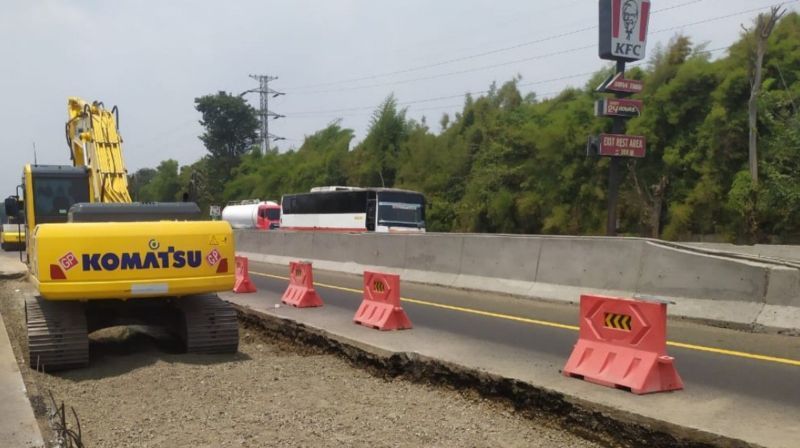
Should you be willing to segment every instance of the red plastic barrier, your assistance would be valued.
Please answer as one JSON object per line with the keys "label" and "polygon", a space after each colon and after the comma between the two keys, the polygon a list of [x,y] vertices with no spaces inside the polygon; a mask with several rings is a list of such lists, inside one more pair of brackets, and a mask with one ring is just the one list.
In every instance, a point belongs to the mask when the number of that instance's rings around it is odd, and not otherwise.
{"label": "red plastic barrier", "polygon": [[606,386],[624,389],[639,394],[683,389],[683,383],[673,364],[674,359],[666,354],[666,304],[662,303],[582,294],[580,305],[580,326],[579,339],[563,370],[563,374]]}
{"label": "red plastic barrier", "polygon": [[300,308],[315,307],[323,306],[323,302],[314,288],[313,281],[312,264],[309,262],[290,262],[289,266],[290,270],[290,283],[281,300],[283,303]]}
{"label": "red plastic barrier", "polygon": [[354,317],[355,323],[381,330],[411,329],[412,325],[407,315],[400,304],[400,279],[399,275],[381,273],[365,271],[363,277],[364,285],[362,302]]}
{"label": "red plastic barrier", "polygon": [[251,281],[249,276],[248,259],[245,257],[235,256],[235,284],[233,290],[234,293],[250,293],[258,291],[255,286]]}

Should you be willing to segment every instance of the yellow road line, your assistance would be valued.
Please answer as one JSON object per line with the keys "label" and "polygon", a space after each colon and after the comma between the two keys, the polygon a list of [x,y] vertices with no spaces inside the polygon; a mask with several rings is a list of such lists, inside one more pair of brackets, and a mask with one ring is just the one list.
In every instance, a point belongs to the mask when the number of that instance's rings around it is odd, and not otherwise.
{"label": "yellow road line", "polygon": [[[548,327],[576,331],[580,330],[578,326],[564,324],[487,311],[409,298],[400,297],[402,301],[410,303],[478,315]],[[800,367],[800,360],[791,359],[718,348],[671,341],[667,341],[668,346],[729,356],[789,365]],[[363,290],[316,282],[315,286],[347,292],[362,294]],[[250,274],[274,279],[289,280],[289,277],[250,271]]]}
{"label": "yellow road line", "polygon": [[702,351],[731,356],[763,361],[785,364],[800,367],[800,360],[791,359],[751,353],[704,346],[671,341],[667,341],[667,345],[675,347],[698,351]]}

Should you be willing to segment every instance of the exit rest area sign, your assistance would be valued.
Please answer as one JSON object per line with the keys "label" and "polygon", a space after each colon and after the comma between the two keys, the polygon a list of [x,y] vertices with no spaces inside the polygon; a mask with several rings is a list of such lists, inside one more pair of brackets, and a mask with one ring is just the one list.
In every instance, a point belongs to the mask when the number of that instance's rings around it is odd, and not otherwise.
{"label": "exit rest area sign", "polygon": [[650,0],[599,0],[599,55],[601,59],[613,60],[629,62],[644,59],[645,55],[650,8]]}
{"label": "exit rest area sign", "polygon": [[599,156],[616,156],[641,158],[645,157],[646,147],[646,140],[644,136],[637,136],[613,134],[600,134],[598,149]]}

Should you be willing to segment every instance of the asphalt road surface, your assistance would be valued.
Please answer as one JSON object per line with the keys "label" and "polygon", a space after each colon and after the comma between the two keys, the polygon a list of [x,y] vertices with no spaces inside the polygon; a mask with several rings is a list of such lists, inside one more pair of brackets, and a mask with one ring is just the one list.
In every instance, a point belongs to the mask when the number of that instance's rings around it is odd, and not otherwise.
{"label": "asphalt road surface", "polygon": [[[754,333],[714,327],[680,320],[670,320],[668,324],[669,354],[676,358],[676,365],[686,386],[716,389],[727,395],[747,395],[800,409],[800,337]],[[404,283],[400,286],[403,305],[415,327],[426,327],[489,341],[529,351],[532,355],[566,361],[576,341],[577,307],[565,304],[545,303],[505,296]],[[315,284],[326,305],[356,312],[361,299],[362,279],[357,276],[315,271]],[[288,274],[284,267],[250,262],[251,278],[260,291],[281,295],[286,288]]]}

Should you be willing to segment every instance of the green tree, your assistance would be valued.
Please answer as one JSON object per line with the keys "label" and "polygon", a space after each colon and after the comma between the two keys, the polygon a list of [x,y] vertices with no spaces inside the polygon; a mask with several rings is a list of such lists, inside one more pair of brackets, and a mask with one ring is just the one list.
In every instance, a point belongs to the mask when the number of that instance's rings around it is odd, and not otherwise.
{"label": "green tree", "polygon": [[259,124],[255,110],[240,97],[231,95],[225,92],[220,92],[213,95],[207,95],[195,99],[195,109],[203,115],[200,124],[206,129],[200,138],[209,153],[208,165],[210,190],[215,195],[221,195],[225,184],[232,179],[233,169],[239,165],[242,156],[250,150],[258,137],[257,132]]}
{"label": "green tree", "polygon": [[373,186],[392,187],[395,182],[397,163],[401,147],[409,132],[409,124],[406,118],[406,109],[399,109],[394,95],[389,95],[373,114],[367,136],[353,151],[348,178],[351,184],[362,186]]}
{"label": "green tree", "polygon": [[169,158],[168,160],[162,161],[156,169],[153,177],[147,184],[143,186],[140,192],[140,200],[143,202],[172,202],[176,200],[181,187],[178,172],[178,162]]}
{"label": "green tree", "polygon": [[255,151],[243,157],[241,165],[235,169],[234,179],[226,185],[224,196],[225,200],[236,200],[257,198],[278,200],[282,194],[304,191],[308,191],[311,187],[329,185],[343,185],[347,183],[346,171],[346,163],[349,153],[348,149],[354,134],[352,130],[342,128],[336,120],[323,129],[307,137],[299,149],[280,154],[275,149],[263,155]]}
{"label": "green tree", "polygon": [[185,198],[189,201],[196,202],[203,212],[207,211],[209,205],[215,204],[215,199],[209,184],[209,157],[207,156],[202,158],[193,164],[180,167],[179,182],[180,188],[175,200],[183,201]]}
{"label": "green tree", "polygon": [[128,176],[129,191],[131,198],[135,201],[141,201],[141,192],[144,187],[151,182],[156,175],[156,170],[151,168],[141,168],[134,173]]}

